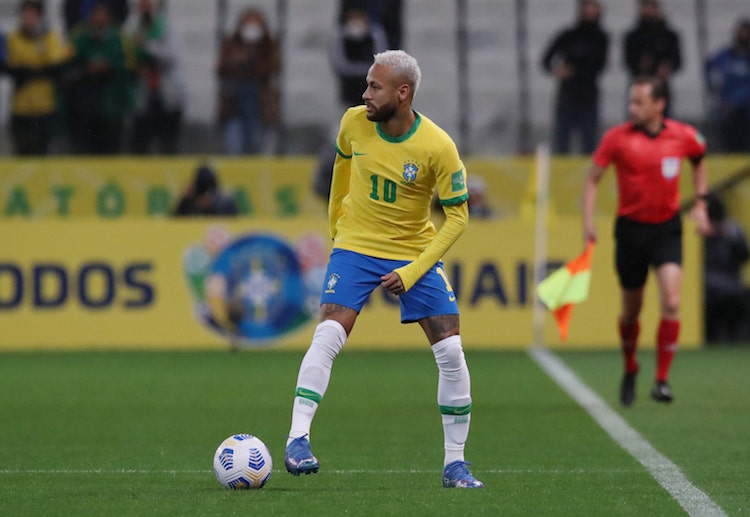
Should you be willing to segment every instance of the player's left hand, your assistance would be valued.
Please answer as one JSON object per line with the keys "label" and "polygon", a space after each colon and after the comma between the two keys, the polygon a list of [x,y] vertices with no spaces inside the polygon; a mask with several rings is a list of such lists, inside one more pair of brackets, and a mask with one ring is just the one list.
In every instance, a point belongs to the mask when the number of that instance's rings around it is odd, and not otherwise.
{"label": "player's left hand", "polygon": [[394,271],[393,271],[381,277],[381,284],[383,288],[384,288],[392,294],[399,295],[405,293],[405,287],[399,275]]}

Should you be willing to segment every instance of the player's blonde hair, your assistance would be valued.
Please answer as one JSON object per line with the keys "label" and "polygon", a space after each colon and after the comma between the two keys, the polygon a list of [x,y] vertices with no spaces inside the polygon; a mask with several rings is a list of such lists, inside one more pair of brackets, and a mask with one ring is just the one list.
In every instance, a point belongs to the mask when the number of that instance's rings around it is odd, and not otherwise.
{"label": "player's blonde hair", "polygon": [[410,84],[414,95],[417,91],[421,82],[421,71],[416,59],[402,50],[388,50],[374,55],[374,63],[390,67],[396,72],[404,75]]}

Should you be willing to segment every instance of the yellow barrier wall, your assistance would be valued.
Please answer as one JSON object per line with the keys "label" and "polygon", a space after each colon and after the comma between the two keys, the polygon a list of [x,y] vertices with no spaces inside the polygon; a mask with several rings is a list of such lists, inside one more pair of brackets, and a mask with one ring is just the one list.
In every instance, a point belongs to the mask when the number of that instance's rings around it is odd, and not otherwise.
{"label": "yellow barrier wall", "polygon": [[[205,161],[194,158],[141,159],[135,158],[101,159],[56,158],[44,160],[0,160],[0,219],[95,217],[107,220],[116,220],[131,216],[146,217],[160,217],[169,213],[191,181],[196,168]],[[312,158],[255,159],[213,159],[209,162],[217,172],[222,188],[233,195],[242,214],[252,217],[286,218],[306,214],[325,215],[325,203],[312,194],[312,176],[315,163]]]}
{"label": "yellow barrier wall", "polygon": [[[120,158],[114,159],[55,158],[45,160],[0,159],[0,219],[96,217],[112,221],[132,216],[160,217],[168,213],[190,181],[195,169],[203,160],[193,157],[157,159]],[[325,217],[325,203],[312,193],[313,172],[317,162],[311,157],[278,159],[248,159],[218,158],[210,160],[226,190],[233,194],[242,213],[257,218],[283,218],[301,215]],[[501,217],[532,216],[535,196],[534,161],[528,157],[469,157],[466,161],[469,177],[476,175],[484,179],[488,188],[488,198]],[[584,177],[590,163],[588,158],[554,158],[551,164],[550,184],[552,213],[580,217],[579,197]],[[750,163],[749,156],[709,156],[707,160],[711,185],[716,184]],[[609,216],[614,213],[615,201],[614,171],[610,169],[602,181],[597,202],[597,214]],[[733,190],[738,196],[730,200],[730,213],[739,217],[750,229],[750,212],[740,209],[750,201],[750,184],[744,184]],[[686,197],[692,194],[691,175],[686,164],[681,179],[681,190]]]}
{"label": "yellow barrier wall", "polygon": [[[64,221],[5,221],[0,226],[0,350],[122,348],[161,349],[218,348],[238,341],[236,328],[253,336],[242,341],[243,345],[306,348],[317,320],[317,308],[329,247],[324,220],[295,218],[284,220],[253,219],[213,222],[129,219],[115,222],[80,219],[74,224]],[[466,348],[520,348],[528,346],[532,339],[533,222],[515,221],[475,221],[445,258],[446,270],[457,293],[462,316],[462,334]],[[601,241],[595,249],[591,298],[574,309],[568,347],[615,346],[615,325],[619,296],[612,264],[611,219],[599,220]],[[422,348],[428,345],[418,325],[400,325],[398,305],[377,290],[361,315],[347,348]],[[700,340],[699,243],[686,223],[683,321],[681,341],[684,346],[696,346]],[[553,266],[567,261],[581,250],[580,222],[575,218],[554,221],[550,229],[549,256]],[[658,317],[658,305],[651,278],[641,336],[646,347],[652,346]],[[545,337],[550,346],[560,346],[552,317],[548,315]]]}

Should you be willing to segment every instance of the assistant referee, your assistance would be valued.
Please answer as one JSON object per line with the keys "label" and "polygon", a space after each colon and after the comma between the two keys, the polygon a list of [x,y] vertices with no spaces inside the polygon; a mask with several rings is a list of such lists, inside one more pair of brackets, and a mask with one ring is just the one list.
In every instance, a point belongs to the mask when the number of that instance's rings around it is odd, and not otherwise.
{"label": "assistant referee", "polygon": [[639,318],[649,266],[654,269],[659,293],[661,318],[656,335],[656,375],[650,397],[659,402],[672,402],[673,396],[667,380],[677,344],[680,325],[679,313],[682,272],[682,224],[679,213],[679,183],[683,159],[688,159],[692,165],[693,182],[697,201],[690,212],[698,232],[705,236],[709,229],[706,207],[707,174],[703,159],[707,145],[699,131],[689,125],[663,117],[668,93],[663,79],[655,77],[643,77],[635,80],[630,89],[629,100],[630,121],[613,127],[604,134],[593,156],[583,191],[583,236],[585,242],[597,240],[597,231],[593,220],[598,184],[608,166],[613,163],[616,169],[618,200],[615,228],[616,268],[622,293],[622,308],[619,318],[619,332],[624,360],[624,373],[620,389],[620,401],[623,406],[631,406],[635,399],[635,382],[639,367],[636,357],[637,343],[640,330]]}

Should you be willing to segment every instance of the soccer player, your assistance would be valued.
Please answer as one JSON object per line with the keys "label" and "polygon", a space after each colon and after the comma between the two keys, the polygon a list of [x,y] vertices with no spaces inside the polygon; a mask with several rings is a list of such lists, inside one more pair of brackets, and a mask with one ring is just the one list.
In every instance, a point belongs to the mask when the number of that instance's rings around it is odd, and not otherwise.
{"label": "soccer player", "polygon": [[[342,348],[367,298],[378,285],[400,297],[401,323],[418,322],[426,334],[439,369],[437,400],[443,423],[445,452],[443,478],[443,487],[480,488],[484,485],[471,474],[464,459],[464,447],[468,436],[472,405],[469,374],[459,333],[459,313],[455,296],[440,259],[462,234],[468,222],[466,172],[452,139],[431,120],[412,109],[413,98],[420,84],[421,74],[417,61],[402,50],[389,50],[376,55],[366,77],[366,90],[362,96],[365,105],[348,109],[342,118],[336,143],[337,157],[335,161],[329,207],[330,234],[334,240],[321,300],[321,320],[300,366],[285,457],[285,467],[294,475],[316,473],[320,464],[310,449],[309,435],[313,417],[328,386],[333,361]],[[435,186],[447,219],[438,232],[430,221],[430,205]]]}
{"label": "soccer player", "polygon": [[625,370],[620,389],[620,401],[623,406],[631,406],[635,398],[635,381],[638,370],[636,351],[640,328],[639,320],[649,265],[654,268],[659,293],[661,320],[657,331],[656,372],[651,398],[659,402],[670,402],[674,399],[668,383],[668,375],[677,344],[680,324],[679,313],[682,270],[682,224],[679,212],[679,181],[683,157],[691,162],[696,201],[690,212],[698,232],[705,236],[709,229],[706,207],[707,173],[702,159],[706,151],[706,144],[701,134],[693,127],[664,117],[667,91],[664,80],[656,77],[642,77],[636,79],[630,89],[629,98],[630,121],[613,127],[606,132],[594,154],[583,190],[583,234],[585,242],[596,241],[597,233],[593,220],[598,183],[609,164],[615,163],[617,180],[618,204],[615,228],[616,252],[615,262],[622,294],[622,308],[619,318],[619,330]]}

